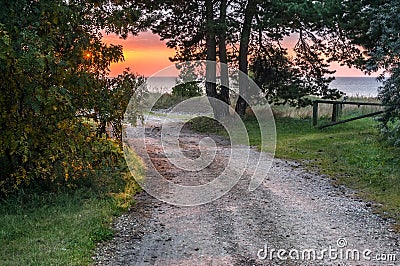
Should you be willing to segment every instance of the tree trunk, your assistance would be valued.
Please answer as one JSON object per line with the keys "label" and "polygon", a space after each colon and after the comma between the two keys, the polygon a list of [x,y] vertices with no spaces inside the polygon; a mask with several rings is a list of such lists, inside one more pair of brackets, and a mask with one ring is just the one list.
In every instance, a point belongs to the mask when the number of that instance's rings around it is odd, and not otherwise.
{"label": "tree trunk", "polygon": [[216,89],[216,43],[214,27],[213,4],[212,0],[205,0],[206,12],[206,61],[207,59],[206,68],[206,93],[209,98],[210,96],[210,103],[213,109],[214,115],[217,120],[219,116],[218,108],[218,104],[213,98],[217,99],[218,95]]}
{"label": "tree trunk", "polygon": [[247,99],[248,101],[248,88],[249,84],[248,75],[248,49],[249,45],[252,22],[254,15],[255,15],[257,2],[256,0],[249,0],[246,7],[244,21],[242,29],[240,38],[239,59],[239,97],[235,109],[239,115],[243,116],[248,105],[248,103],[244,100]]}
{"label": "tree trunk", "polygon": [[227,104],[221,107],[221,117],[226,117],[229,113],[230,98],[229,95],[229,76],[227,63],[228,63],[227,57],[226,40],[226,20],[227,4],[227,0],[221,0],[220,9],[220,16],[219,21],[220,25],[219,40],[219,55],[221,66],[221,89],[219,97],[220,100]]}

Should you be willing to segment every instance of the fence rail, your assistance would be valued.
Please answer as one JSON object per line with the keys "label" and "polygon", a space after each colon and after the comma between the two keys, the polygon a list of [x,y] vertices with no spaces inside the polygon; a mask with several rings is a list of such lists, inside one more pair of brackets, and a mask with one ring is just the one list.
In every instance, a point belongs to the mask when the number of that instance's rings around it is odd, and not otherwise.
{"label": "fence rail", "polygon": [[[360,119],[375,116],[381,114],[388,110],[384,110],[370,113],[347,119],[342,120],[338,120],[341,114],[343,106],[344,105],[371,106],[377,106],[388,107],[380,103],[354,102],[356,101],[341,101],[321,100],[313,100],[313,117],[312,122],[314,127],[316,127],[320,129],[340,124]],[[332,110],[331,123],[326,124],[318,126],[318,107],[320,103],[327,104],[332,104]]]}

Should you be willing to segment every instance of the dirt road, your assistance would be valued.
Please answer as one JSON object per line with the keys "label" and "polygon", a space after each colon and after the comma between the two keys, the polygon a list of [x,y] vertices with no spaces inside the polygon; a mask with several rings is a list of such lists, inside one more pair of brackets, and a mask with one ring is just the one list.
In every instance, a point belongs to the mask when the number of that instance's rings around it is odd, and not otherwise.
{"label": "dirt road", "polygon": [[[400,265],[400,236],[391,230],[391,223],[373,214],[371,204],[363,202],[354,197],[354,192],[343,187],[333,185],[327,177],[305,171],[298,163],[276,159],[266,180],[253,192],[248,191],[249,178],[243,177],[232,190],[219,199],[207,204],[191,207],[178,207],[162,202],[143,192],[136,196],[136,203],[129,212],[115,220],[116,237],[109,242],[100,245],[94,258],[97,265]],[[209,181],[219,175],[227,161],[227,152],[230,148],[228,141],[216,136],[211,136],[218,145],[218,152],[212,164],[198,172],[188,172],[175,167],[166,160],[160,141],[160,131],[155,127],[146,130],[147,142],[147,151],[160,173],[173,182],[184,184],[201,184]],[[184,129],[179,137],[180,144],[186,156],[194,158],[199,157],[198,142],[206,136]],[[257,151],[253,150],[249,156],[257,156]]]}

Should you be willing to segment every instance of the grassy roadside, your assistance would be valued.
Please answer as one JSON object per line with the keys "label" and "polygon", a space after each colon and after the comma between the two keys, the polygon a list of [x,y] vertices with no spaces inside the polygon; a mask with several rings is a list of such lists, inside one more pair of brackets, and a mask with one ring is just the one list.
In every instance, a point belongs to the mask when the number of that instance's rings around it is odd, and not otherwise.
{"label": "grassy roadside", "polygon": [[393,218],[400,222],[400,189],[398,185],[400,180],[399,149],[384,146],[378,141],[376,123],[373,119],[364,119],[321,130],[313,128],[309,119],[277,118],[277,131],[278,139],[276,153],[276,157],[292,159],[303,162],[307,167],[312,168],[330,176],[338,184],[343,184],[357,190],[360,198],[377,203],[376,210],[385,216]]}
{"label": "grassy roadside", "polygon": [[[127,173],[116,178],[105,174],[99,181],[102,186],[101,190],[89,189],[68,190],[55,193],[21,193],[0,203],[0,248],[0,265],[91,265],[92,258],[96,243],[107,240],[113,237],[111,222],[114,217],[120,214],[132,204],[132,196],[139,189],[131,175]],[[137,159],[137,177],[142,177],[141,166]]]}
{"label": "grassy roadside", "polygon": [[[335,183],[344,185],[356,189],[359,197],[365,200],[374,202],[375,210],[385,217],[394,218],[400,225],[400,167],[399,148],[385,147],[378,139],[376,123],[372,118],[359,120],[319,130],[312,127],[310,118],[276,117],[277,139],[276,157],[280,158],[296,160],[300,162],[308,168],[330,176]],[[260,140],[257,122],[254,118],[246,118],[245,123],[248,131],[251,144],[260,146]],[[203,118],[192,124],[201,131],[210,131],[217,134],[221,129],[213,122],[208,122]]]}

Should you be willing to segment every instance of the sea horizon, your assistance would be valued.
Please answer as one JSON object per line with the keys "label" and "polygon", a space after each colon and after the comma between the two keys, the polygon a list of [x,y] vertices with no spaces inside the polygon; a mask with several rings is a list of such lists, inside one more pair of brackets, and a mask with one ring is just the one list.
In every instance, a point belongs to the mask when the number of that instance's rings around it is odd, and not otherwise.
{"label": "sea horizon", "polygon": [[[337,76],[329,85],[330,88],[335,88],[345,93],[346,96],[355,97],[377,97],[379,88],[382,84],[382,82],[378,82],[377,77],[373,76],[358,76],[351,77],[341,76]],[[155,77],[151,77],[150,87],[155,88],[170,89],[176,85],[175,80],[177,76],[159,76]]]}

